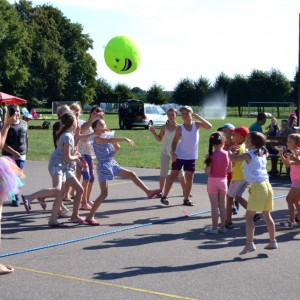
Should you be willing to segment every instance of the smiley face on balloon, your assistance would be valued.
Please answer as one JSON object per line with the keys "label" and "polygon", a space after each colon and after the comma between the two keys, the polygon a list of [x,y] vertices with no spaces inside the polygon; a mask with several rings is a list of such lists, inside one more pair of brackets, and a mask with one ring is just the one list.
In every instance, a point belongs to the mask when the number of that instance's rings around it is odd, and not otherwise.
{"label": "smiley face on balloon", "polygon": [[133,39],[127,36],[116,36],[109,41],[105,48],[104,54],[104,58],[107,65],[110,69],[116,73],[121,74],[127,74],[131,73],[137,69],[140,63],[140,56],[138,48],[136,44]]}

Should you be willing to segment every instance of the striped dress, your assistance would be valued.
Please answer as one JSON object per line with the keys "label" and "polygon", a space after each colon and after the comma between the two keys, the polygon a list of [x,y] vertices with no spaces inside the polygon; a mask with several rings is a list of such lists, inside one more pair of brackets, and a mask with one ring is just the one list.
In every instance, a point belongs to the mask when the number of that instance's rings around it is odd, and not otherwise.
{"label": "striped dress", "polygon": [[119,165],[114,159],[114,152],[115,154],[114,145],[111,143],[98,143],[96,142],[96,138],[94,138],[93,143],[94,152],[98,162],[97,166],[97,170],[98,180],[100,183],[102,181],[113,180],[115,175],[120,172],[122,168]]}

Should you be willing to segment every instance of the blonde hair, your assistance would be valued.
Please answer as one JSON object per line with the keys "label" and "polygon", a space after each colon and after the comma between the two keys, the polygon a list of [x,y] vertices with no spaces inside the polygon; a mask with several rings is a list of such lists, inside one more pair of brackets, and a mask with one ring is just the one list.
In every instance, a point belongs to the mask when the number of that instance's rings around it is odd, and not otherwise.
{"label": "blonde hair", "polygon": [[78,110],[80,114],[81,112],[82,114],[82,110],[80,105],[76,103],[72,103],[74,104],[70,105],[70,109],[73,111],[74,111]]}

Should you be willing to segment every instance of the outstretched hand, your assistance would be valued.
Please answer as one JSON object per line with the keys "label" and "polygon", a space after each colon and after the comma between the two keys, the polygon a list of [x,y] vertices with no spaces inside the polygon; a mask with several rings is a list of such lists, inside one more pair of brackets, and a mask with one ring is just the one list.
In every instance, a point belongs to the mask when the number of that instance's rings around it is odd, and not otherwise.
{"label": "outstretched hand", "polygon": [[155,133],[155,127],[153,126],[149,126],[149,131],[153,133]]}
{"label": "outstretched hand", "polygon": [[128,139],[126,140],[129,145],[129,146],[134,147],[135,147],[135,144],[132,140]]}

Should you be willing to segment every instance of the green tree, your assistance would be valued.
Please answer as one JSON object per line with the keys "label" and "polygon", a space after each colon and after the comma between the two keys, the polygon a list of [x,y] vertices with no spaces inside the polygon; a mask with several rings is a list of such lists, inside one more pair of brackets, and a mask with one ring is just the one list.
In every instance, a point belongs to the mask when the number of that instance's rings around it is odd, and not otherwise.
{"label": "green tree", "polygon": [[138,87],[135,87],[131,89],[131,91],[134,95],[134,98],[141,100],[145,102],[146,100],[146,93],[147,95],[146,91],[145,91],[142,89]]}
{"label": "green tree", "polygon": [[30,57],[30,49],[28,46],[28,36],[27,32],[23,27],[19,19],[18,15],[10,4],[5,0],[0,0],[0,12],[1,10],[0,26],[0,89],[6,92],[24,96],[21,89],[27,84],[29,77],[29,69],[23,62]]}
{"label": "green tree", "polygon": [[191,79],[187,78],[181,80],[175,88],[174,91],[172,99],[173,99],[174,103],[175,103],[183,105],[192,105],[192,104],[195,100],[193,99],[197,99],[196,90],[195,84],[194,83]]}
{"label": "green tree", "polygon": [[215,90],[223,90],[224,93],[228,93],[228,89],[230,85],[231,81],[231,78],[224,73],[222,71],[217,77],[213,86]]}
{"label": "green tree", "polygon": [[249,97],[248,86],[248,81],[246,77],[242,75],[238,74],[232,79],[231,78],[230,84],[228,88],[228,100],[227,105],[232,107],[237,105],[238,109],[238,113],[240,117],[243,115],[243,107],[247,105]]}
{"label": "green tree", "polygon": [[95,95],[96,77],[96,62],[87,51],[92,48],[92,41],[88,35],[82,33],[82,25],[72,23],[59,10],[50,5],[37,6],[33,8],[30,1],[20,0],[15,7],[24,25],[30,34],[30,43],[32,50],[31,60],[24,62],[29,66],[31,79],[26,89],[31,96],[40,99],[46,98],[49,102],[60,100],[79,100],[84,103],[88,103],[93,101]]}
{"label": "green tree", "polygon": [[113,88],[111,86],[105,79],[101,78],[96,81],[96,90],[95,88],[96,94],[96,103],[103,103],[101,102],[107,103],[111,103],[115,102],[116,96],[115,96]]}
{"label": "green tree", "polygon": [[205,97],[208,93],[211,88],[211,86],[210,81],[206,78],[201,76],[198,80],[194,83],[196,91],[196,97],[194,98],[195,100],[192,104],[196,106],[197,106],[201,105]]}
{"label": "green tree", "polygon": [[151,103],[159,105],[167,103],[168,98],[166,94],[165,94],[162,86],[156,84],[156,83],[154,84],[153,84],[147,92],[146,99],[147,103]]}
{"label": "green tree", "polygon": [[273,69],[272,69],[269,74],[270,82],[270,86],[269,88],[271,93],[270,97],[272,100],[270,101],[281,102],[287,102],[291,101],[291,96],[293,88],[290,82],[283,73],[282,74],[279,70]]}
{"label": "green tree", "polygon": [[126,85],[124,84],[120,84],[120,83],[115,86],[114,91],[116,98],[117,101],[128,99],[132,99],[134,98],[134,94],[132,93],[130,88]]}

